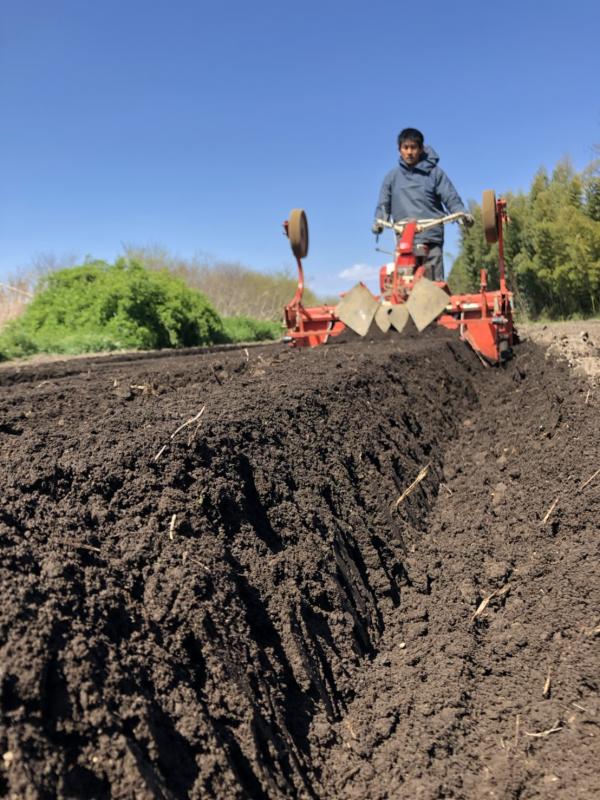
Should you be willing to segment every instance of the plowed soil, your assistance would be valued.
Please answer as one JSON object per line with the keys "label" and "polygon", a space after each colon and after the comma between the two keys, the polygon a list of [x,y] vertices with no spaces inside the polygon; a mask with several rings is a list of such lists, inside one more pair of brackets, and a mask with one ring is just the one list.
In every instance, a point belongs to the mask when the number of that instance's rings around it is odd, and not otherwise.
{"label": "plowed soil", "polygon": [[437,329],[424,336],[338,342],[307,353],[276,346],[161,358],[114,357],[0,370],[0,592],[0,795],[13,798],[541,798],[600,797],[600,434],[597,390],[531,342],[520,345],[514,359],[501,369],[487,369],[452,335]]}

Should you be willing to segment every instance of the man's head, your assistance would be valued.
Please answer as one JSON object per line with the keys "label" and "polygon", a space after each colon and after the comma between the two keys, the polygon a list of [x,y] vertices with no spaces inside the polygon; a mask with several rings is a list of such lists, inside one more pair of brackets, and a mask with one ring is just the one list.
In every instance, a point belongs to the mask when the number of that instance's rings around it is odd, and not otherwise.
{"label": "man's head", "polygon": [[422,156],[424,148],[424,138],[422,133],[418,130],[414,128],[404,128],[398,136],[398,147],[402,160],[409,166],[413,166],[418,163]]}

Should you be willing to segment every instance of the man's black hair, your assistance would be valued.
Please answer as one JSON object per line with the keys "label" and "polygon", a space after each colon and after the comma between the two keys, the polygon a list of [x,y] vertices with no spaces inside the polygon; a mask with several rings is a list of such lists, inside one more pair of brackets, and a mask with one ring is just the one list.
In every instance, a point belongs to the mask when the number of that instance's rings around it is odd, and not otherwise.
{"label": "man's black hair", "polygon": [[414,142],[421,148],[423,148],[424,142],[424,136],[418,129],[414,128],[405,128],[399,133],[398,138],[398,146],[400,147],[402,143],[406,141],[410,141]]}

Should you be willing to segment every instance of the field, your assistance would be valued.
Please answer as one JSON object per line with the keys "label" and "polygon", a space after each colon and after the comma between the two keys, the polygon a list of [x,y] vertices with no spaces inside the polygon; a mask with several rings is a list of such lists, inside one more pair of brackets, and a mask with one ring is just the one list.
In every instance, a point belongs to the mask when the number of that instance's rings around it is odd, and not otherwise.
{"label": "field", "polygon": [[487,368],[447,330],[358,341],[353,335],[313,351],[293,351],[280,344],[165,355],[135,353],[0,367],[1,560],[0,653],[0,795],[15,798],[419,798],[590,798],[600,796],[600,539],[599,325],[576,323],[566,334],[536,326],[504,369]]}

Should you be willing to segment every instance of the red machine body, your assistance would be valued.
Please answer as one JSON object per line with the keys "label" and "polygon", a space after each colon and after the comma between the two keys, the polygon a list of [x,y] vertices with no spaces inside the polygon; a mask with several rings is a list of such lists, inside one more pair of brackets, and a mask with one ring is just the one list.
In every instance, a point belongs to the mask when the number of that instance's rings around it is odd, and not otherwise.
{"label": "red machine body", "polygon": [[304,283],[303,269],[301,259],[297,257],[298,275],[298,285],[293,300],[284,308],[284,318],[287,329],[286,338],[292,346],[307,347],[314,347],[326,343],[329,337],[338,335],[345,329],[345,325],[336,316],[336,306],[324,305],[307,308],[302,302]]}
{"label": "red machine body", "polygon": [[[506,283],[503,243],[503,223],[507,222],[506,201],[494,197],[497,237],[490,240],[498,242],[499,266],[499,289],[490,292],[487,287],[487,270],[481,270],[479,293],[451,295],[447,282],[434,282],[448,294],[448,305],[437,320],[438,324],[457,332],[486,363],[497,364],[510,357],[513,345],[518,339],[514,326],[512,310],[513,296]],[[416,282],[425,277],[424,261],[428,251],[426,246],[413,242],[418,228],[418,220],[405,223],[396,247],[394,262],[380,269],[380,295],[376,298],[384,305],[398,305],[406,302]],[[287,327],[287,338],[292,346],[317,346],[326,342],[330,336],[338,336],[346,327],[336,315],[336,306],[326,305],[308,308],[302,304],[304,281],[301,259],[297,257],[298,271],[298,286],[294,298],[285,308],[285,320]],[[287,234],[287,223],[283,224]]]}

